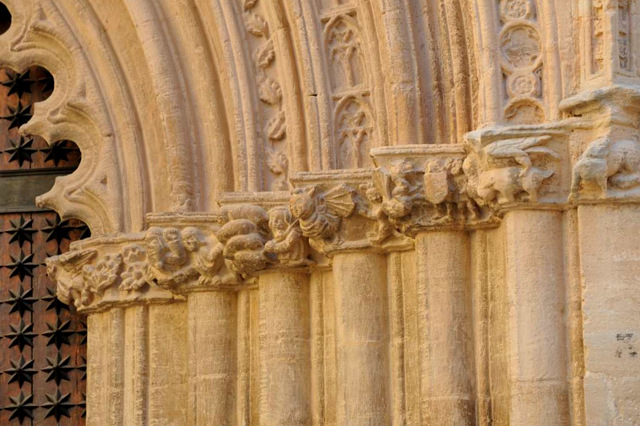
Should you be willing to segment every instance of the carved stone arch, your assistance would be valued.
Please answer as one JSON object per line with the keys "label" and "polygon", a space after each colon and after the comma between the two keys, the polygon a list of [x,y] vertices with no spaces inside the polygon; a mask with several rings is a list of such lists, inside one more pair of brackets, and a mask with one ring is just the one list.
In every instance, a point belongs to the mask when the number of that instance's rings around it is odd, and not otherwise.
{"label": "carved stone arch", "polygon": [[7,0],[6,4],[13,16],[11,29],[2,36],[10,41],[2,44],[2,65],[14,68],[22,68],[33,65],[42,66],[50,72],[56,81],[52,96],[35,106],[33,118],[20,130],[42,136],[49,142],[65,139],[74,141],[86,157],[77,171],[71,175],[59,178],[51,191],[40,198],[39,204],[56,209],[62,217],[75,217],[87,223],[96,234],[114,232],[125,229],[125,217],[131,217],[131,211],[121,209],[126,203],[126,191],[122,184],[118,167],[109,151],[113,149],[111,136],[113,129],[104,111],[103,97],[100,92],[95,90],[95,76],[85,61],[86,57],[80,43],[68,26],[55,3],[42,3]]}

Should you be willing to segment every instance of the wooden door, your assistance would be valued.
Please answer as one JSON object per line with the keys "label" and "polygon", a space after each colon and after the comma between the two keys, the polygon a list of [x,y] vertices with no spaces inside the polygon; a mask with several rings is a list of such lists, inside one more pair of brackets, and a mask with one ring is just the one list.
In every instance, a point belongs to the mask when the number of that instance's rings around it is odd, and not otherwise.
{"label": "wooden door", "polygon": [[74,220],[61,220],[55,212],[35,207],[35,197],[51,189],[56,176],[73,172],[80,162],[80,152],[71,141],[60,141],[49,147],[42,138],[19,134],[19,128],[31,118],[33,104],[46,98],[55,90],[52,77],[43,69],[34,67],[27,70],[0,70],[0,225],[0,424],[69,425],[83,425],[85,406],[86,327],[83,319],[67,306],[55,298],[55,285],[46,275],[45,258],[68,250],[70,242],[87,236],[89,231],[81,222]]}

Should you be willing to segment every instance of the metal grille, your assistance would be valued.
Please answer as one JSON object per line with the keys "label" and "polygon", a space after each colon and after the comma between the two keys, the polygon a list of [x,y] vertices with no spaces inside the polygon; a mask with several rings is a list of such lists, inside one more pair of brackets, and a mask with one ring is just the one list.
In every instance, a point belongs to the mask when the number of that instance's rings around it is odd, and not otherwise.
{"label": "metal grille", "polygon": [[55,284],[48,279],[43,261],[46,257],[67,251],[70,242],[88,236],[89,229],[77,220],[61,221],[56,213],[37,208],[34,202],[36,196],[50,189],[56,176],[72,172],[79,164],[81,154],[73,142],[61,141],[49,146],[40,138],[19,134],[19,128],[31,118],[34,103],[45,99],[54,89],[52,77],[41,68],[34,67],[24,72],[0,71],[0,180],[0,424],[84,425],[86,360],[86,326],[82,319],[70,307],[55,299]]}

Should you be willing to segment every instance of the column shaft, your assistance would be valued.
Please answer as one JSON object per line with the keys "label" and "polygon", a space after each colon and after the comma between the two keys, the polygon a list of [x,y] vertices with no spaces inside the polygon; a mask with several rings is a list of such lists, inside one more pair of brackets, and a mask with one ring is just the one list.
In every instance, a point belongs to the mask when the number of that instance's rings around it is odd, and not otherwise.
{"label": "column shaft", "polygon": [[192,292],[188,297],[189,355],[190,368],[189,387],[189,425],[235,425],[235,406],[237,349],[237,295],[230,292]]}
{"label": "column shaft", "polygon": [[387,425],[390,421],[390,410],[388,385],[389,369],[389,339],[386,261],[385,256],[373,253],[345,253],[336,255],[334,259],[334,271],[336,311],[338,387],[337,395],[337,420],[339,425]]}
{"label": "column shaft", "polygon": [[311,425],[311,371],[309,307],[309,278],[307,273],[275,271],[265,273],[259,276],[260,318],[260,362],[261,370],[260,403],[260,425]]}
{"label": "column shaft", "polygon": [[416,252],[418,263],[418,282],[421,371],[422,422],[431,425],[475,425],[474,379],[470,293],[469,260],[469,241],[466,233],[455,231],[433,231],[419,234],[416,238]]}
{"label": "column shaft", "polygon": [[558,211],[511,211],[505,215],[506,260],[506,281],[509,309],[508,319],[509,377],[511,397],[510,424],[568,425],[569,413],[566,368],[566,351],[564,307],[564,270],[562,214]]}

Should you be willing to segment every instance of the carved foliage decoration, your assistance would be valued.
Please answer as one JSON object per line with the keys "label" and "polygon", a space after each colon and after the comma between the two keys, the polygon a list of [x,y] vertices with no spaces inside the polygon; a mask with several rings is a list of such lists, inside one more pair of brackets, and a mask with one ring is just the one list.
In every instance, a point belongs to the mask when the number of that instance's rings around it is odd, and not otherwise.
{"label": "carved foliage decoration", "polygon": [[253,60],[255,67],[257,92],[261,105],[259,109],[262,115],[263,133],[266,137],[265,151],[267,168],[270,174],[266,177],[268,189],[278,191],[288,190],[289,163],[286,153],[286,114],[283,106],[282,89],[277,77],[277,70],[275,66],[276,54],[274,39],[269,30],[269,24],[261,12],[260,0],[242,0],[244,26],[249,35],[249,43],[253,50]]}
{"label": "carved foliage decoration", "polygon": [[545,121],[545,112],[541,101],[542,67],[542,57],[543,49],[541,36],[536,21],[535,6],[531,0],[501,0],[500,5],[500,14],[503,26],[499,36],[499,41],[506,91],[509,99],[504,110],[504,117],[507,122],[513,124],[537,124]]}

